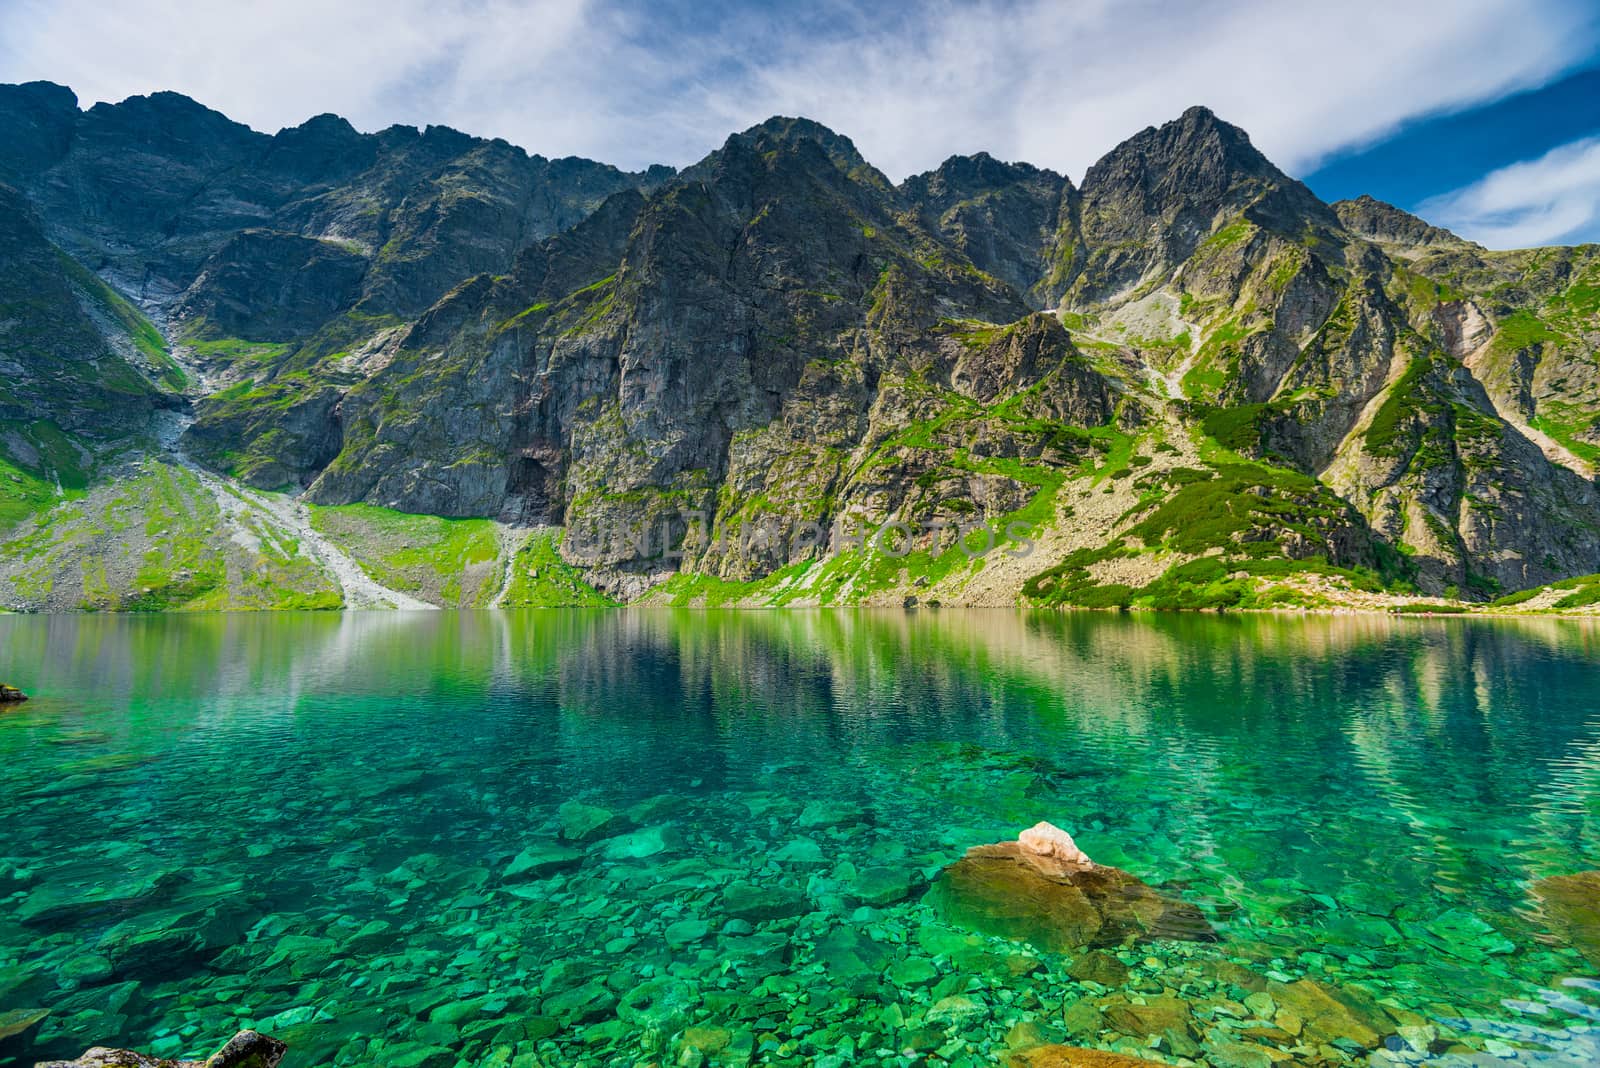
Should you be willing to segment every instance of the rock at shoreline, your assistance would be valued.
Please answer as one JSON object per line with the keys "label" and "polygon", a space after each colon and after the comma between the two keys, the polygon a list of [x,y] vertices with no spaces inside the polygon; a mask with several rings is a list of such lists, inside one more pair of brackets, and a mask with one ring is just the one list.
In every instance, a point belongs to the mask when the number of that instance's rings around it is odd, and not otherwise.
{"label": "rock at shoreline", "polygon": [[35,1068],[277,1068],[287,1049],[286,1043],[251,1030],[239,1031],[224,1047],[204,1061],[177,1061],[159,1058],[131,1051],[99,1047],[89,1048],[77,1060],[42,1062]]}
{"label": "rock at shoreline", "polygon": [[28,695],[18,688],[8,685],[0,684],[0,703],[14,703],[23,702],[29,700]]}
{"label": "rock at shoreline", "polygon": [[1032,828],[1027,846],[1021,841],[974,847],[938,875],[927,899],[948,922],[990,934],[1027,942],[1055,952],[1157,939],[1212,941],[1217,936],[1197,907],[1165,897],[1130,873],[1088,861],[1065,834],[1044,824],[1050,833]]}
{"label": "rock at shoreline", "polygon": [[1539,900],[1546,923],[1553,933],[1576,948],[1591,964],[1600,967],[1600,869],[1546,878],[1535,883],[1532,889],[1534,896]]}

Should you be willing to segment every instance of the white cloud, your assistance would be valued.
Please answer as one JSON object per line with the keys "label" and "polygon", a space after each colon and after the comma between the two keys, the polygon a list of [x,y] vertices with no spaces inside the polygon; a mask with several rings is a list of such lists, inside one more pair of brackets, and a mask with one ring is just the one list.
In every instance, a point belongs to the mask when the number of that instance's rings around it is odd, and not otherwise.
{"label": "white cloud", "polygon": [[87,103],[166,87],[182,91],[258,128],[272,130],[331,109],[369,130],[393,123],[445,123],[476,134],[501,136],[544,154],[582,154],[627,165],[691,162],[735,130],[777,113],[809,115],[853,137],[866,156],[894,177],[935,165],[950,153],[984,150],[1077,174],[1128,134],[1203,102],[1250,131],[1259,146],[1287,169],[1304,171],[1329,152],[1378,138],[1409,118],[1485,100],[1547,79],[1595,47],[1597,24],[1585,0],[1353,0],[1315,6],[1268,0],[1195,0],[1181,5],[1145,0],[954,0],[896,7],[859,0],[830,0],[801,9],[762,3],[686,5],[610,0],[290,0],[240,5],[181,0],[6,0],[0,7],[0,79],[46,78],[71,85]]}
{"label": "white cloud", "polygon": [[1418,209],[1427,219],[1491,248],[1520,248],[1600,238],[1600,137],[1591,137],[1560,146],[1535,159],[1519,162],[1496,170],[1469,186],[1425,201]]}

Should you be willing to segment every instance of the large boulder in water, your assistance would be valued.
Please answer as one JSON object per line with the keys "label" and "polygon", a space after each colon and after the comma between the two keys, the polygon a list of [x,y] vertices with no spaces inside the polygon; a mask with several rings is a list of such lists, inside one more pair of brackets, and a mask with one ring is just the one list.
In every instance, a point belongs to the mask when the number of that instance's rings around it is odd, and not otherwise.
{"label": "large boulder in water", "polygon": [[1533,894],[1539,900],[1545,921],[1552,932],[1578,950],[1592,964],[1600,968],[1600,870],[1544,878],[1533,885]]}
{"label": "large boulder in water", "polygon": [[73,1061],[40,1062],[35,1068],[277,1068],[288,1048],[284,1042],[252,1030],[246,1030],[237,1033],[229,1042],[205,1061],[177,1061],[159,1058],[131,1051],[94,1046]]}
{"label": "large boulder in water", "polygon": [[1089,861],[1063,833],[1042,834],[1036,826],[1022,840],[974,847],[938,875],[927,899],[947,922],[990,934],[1023,941],[1055,952],[1157,939],[1214,941],[1217,934],[1196,907],[1164,896],[1127,871]]}
{"label": "large boulder in water", "polygon": [[28,695],[18,688],[4,684],[0,684],[0,703],[5,703],[22,702],[28,700]]}

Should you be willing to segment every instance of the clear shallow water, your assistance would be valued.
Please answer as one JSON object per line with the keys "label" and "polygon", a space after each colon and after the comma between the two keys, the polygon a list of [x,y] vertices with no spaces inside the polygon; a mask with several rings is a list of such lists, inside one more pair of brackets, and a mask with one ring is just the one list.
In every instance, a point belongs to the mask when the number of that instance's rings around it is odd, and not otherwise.
{"label": "clear shallow water", "polygon": [[[1580,1025],[1594,990],[1561,982],[1596,970],[1549,933],[1527,892],[1534,879],[1600,867],[1600,628],[1558,621],[1122,617],[1011,612],[557,612],[0,618],[0,677],[37,695],[0,723],[0,1009],[50,1008],[44,1024],[0,1044],[0,1063],[74,1054],[92,1043],[203,1057],[243,1025],[289,1039],[292,1065],[748,1063],[993,1063],[1020,1022],[1050,1036],[1176,1062],[1265,1065],[1268,1049],[1312,1063],[1398,1061],[1486,1050],[1503,1061],[1538,1033]],[[1070,829],[1089,853],[1199,905],[1224,936],[1217,944],[1153,943],[1090,961],[949,929],[921,902],[921,883],[970,845],[1005,839],[1041,818]],[[1544,1038],[1574,1064],[1600,1047],[1580,1031],[1576,1046]],[[1507,999],[1547,1005],[1545,1016],[1519,1018]]]}

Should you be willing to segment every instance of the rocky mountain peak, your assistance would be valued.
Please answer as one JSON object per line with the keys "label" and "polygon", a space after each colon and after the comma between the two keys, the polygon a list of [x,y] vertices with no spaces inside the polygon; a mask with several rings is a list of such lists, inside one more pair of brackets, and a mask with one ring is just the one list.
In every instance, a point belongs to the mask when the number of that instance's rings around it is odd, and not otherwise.
{"label": "rocky mountain peak", "polygon": [[946,159],[934,170],[911,176],[901,184],[902,194],[911,201],[946,208],[960,201],[1018,185],[1031,184],[1058,195],[1071,184],[1063,175],[1028,164],[1002,161],[985,152],[969,155],[954,155]]}
{"label": "rocky mountain peak", "polygon": [[1082,185],[1081,223],[1069,236],[1083,245],[1088,257],[1077,257],[1085,266],[1077,284],[1084,295],[1093,299],[1109,298],[1156,272],[1171,270],[1188,258],[1208,235],[1242,218],[1298,241],[1304,234],[1337,230],[1338,217],[1306,187],[1277,168],[1251,142],[1247,134],[1203,107],[1191,107],[1175,120],[1143,130],[1113,149],[1088,169]]}
{"label": "rocky mountain peak", "polygon": [[721,151],[723,155],[736,146],[763,156],[773,153],[801,156],[818,151],[840,170],[849,173],[863,170],[877,173],[859,152],[851,139],[834,131],[820,123],[804,117],[775,116],[730,137]]}
{"label": "rocky mountain peak", "polygon": [[5,130],[7,142],[4,153],[0,155],[0,175],[16,177],[46,168],[67,152],[79,113],[76,95],[68,88],[49,82],[37,81],[18,85],[0,85],[0,130]]}
{"label": "rocky mountain peak", "polygon": [[1335,202],[1332,206],[1345,228],[1353,234],[1380,244],[1398,246],[1404,249],[1445,246],[1479,247],[1444,229],[1432,226],[1420,218],[1393,205],[1364,194],[1356,199]]}
{"label": "rocky mountain peak", "polygon": [[1287,184],[1293,182],[1256,149],[1244,130],[1222,120],[1207,108],[1198,106],[1187,109],[1181,116],[1158,127],[1149,127],[1118,145],[1088,169],[1083,184],[1085,196],[1133,201],[1146,213],[1176,201],[1194,203],[1220,200],[1241,183]]}
{"label": "rocky mountain peak", "polygon": [[265,142],[267,137],[180,93],[161,91],[146,95],[132,95],[119,103],[96,103],[85,114],[85,130],[139,138],[144,144],[185,149],[203,155],[213,155],[254,142]]}

